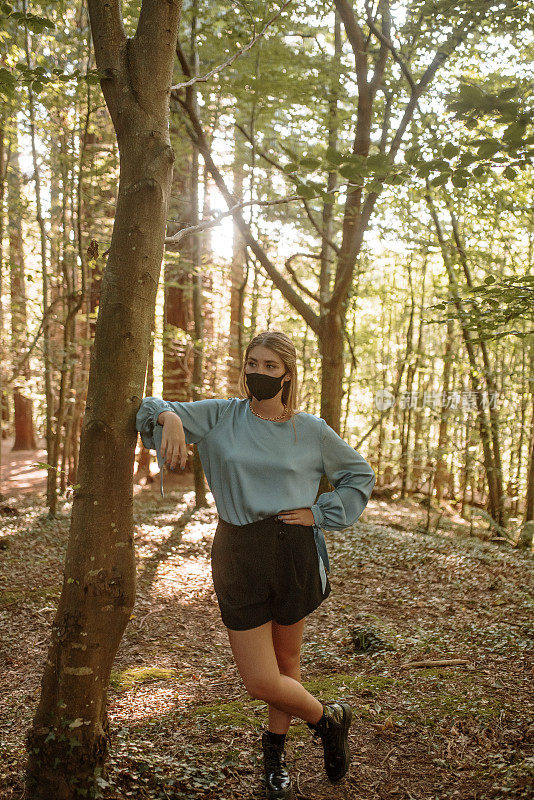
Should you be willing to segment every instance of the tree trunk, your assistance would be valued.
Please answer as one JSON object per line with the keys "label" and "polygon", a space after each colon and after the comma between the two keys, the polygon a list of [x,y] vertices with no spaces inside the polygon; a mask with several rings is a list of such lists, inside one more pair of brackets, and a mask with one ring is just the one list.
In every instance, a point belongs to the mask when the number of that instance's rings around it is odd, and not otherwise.
{"label": "tree trunk", "polygon": [[[441,405],[440,417],[434,487],[436,502],[440,503],[443,496],[443,489],[446,477],[445,454],[447,449],[448,437],[448,419],[450,415],[450,409],[446,406]],[[450,387],[451,366],[451,362],[454,337],[453,324],[451,320],[447,320],[447,335],[443,359],[444,364],[442,386],[443,397],[447,398]]]}
{"label": "tree trunk", "polygon": [[478,422],[484,457],[484,466],[488,487],[488,502],[490,514],[495,521],[499,522],[499,511],[501,507],[492,442],[490,424],[485,411],[481,394],[479,376],[482,372],[478,364],[470,330],[462,323],[462,303],[457,284],[456,278],[442,227],[428,187],[425,197],[435,228],[441,251],[443,260],[448,276],[451,294],[454,301],[465,346],[469,361],[469,375],[472,388],[475,395]]}
{"label": "tree trunk", "polygon": [[[500,439],[500,427],[498,410],[491,400],[492,395],[497,395],[496,381],[491,365],[486,341],[481,336],[480,347],[482,356],[484,381],[486,386],[489,402],[488,408],[490,421],[491,440],[493,453],[494,473],[494,478],[496,490],[496,505],[494,509],[494,517],[500,526],[506,527],[507,521],[507,511],[505,505],[505,494],[503,484],[503,475]],[[465,247],[461,238],[458,223],[452,207],[451,201],[448,195],[444,193],[449,211],[456,250],[468,287],[473,289],[473,281],[471,275]]]}
{"label": "tree trunk", "polygon": [[[202,395],[204,343],[202,290],[203,276],[201,257],[200,233],[195,233],[190,236],[191,252],[192,282],[192,299],[194,330],[193,335],[194,348],[192,392],[193,400],[200,400]],[[199,223],[199,152],[197,146],[193,144],[191,161],[190,198],[191,209],[190,224],[196,227]],[[195,492],[195,507],[207,507],[205,474],[200,459],[198,449],[195,444],[194,449],[193,468]],[[199,70],[196,42],[197,12],[197,0],[193,0],[191,26],[191,61],[195,76]],[[198,114],[198,108],[195,85],[186,88],[189,95],[189,99]]]}
{"label": "tree trunk", "polygon": [[135,596],[135,569],[132,508],[132,477],[136,440],[135,417],[142,395],[162,253],[174,155],[169,141],[169,97],[180,9],[178,4],[143,0],[135,37],[125,38],[119,0],[88,0],[97,67],[102,73],[101,87],[116,130],[120,156],[120,176],[115,222],[103,283],[90,369],[86,410],[81,433],[78,484],[74,497],[62,592],[52,628],[52,638],[41,686],[41,698],[27,739],[28,755],[26,796],[32,800],[67,800],[98,794],[100,781],[105,777],[108,731],[106,696],[112,663],[132,610]]}
{"label": "tree trunk", "polygon": [[[530,431],[530,446],[527,483],[527,487],[524,522],[526,523],[534,520],[534,389],[531,389],[532,407],[532,413]],[[530,363],[530,386],[534,387],[533,378],[534,380],[534,335],[529,335]]]}
{"label": "tree trunk", "polygon": [[[238,224],[233,220],[233,229],[232,258],[230,268],[230,327],[228,345],[228,363],[227,374],[228,396],[237,396],[239,371],[243,355],[243,331],[244,315],[243,310],[244,292],[246,284],[245,266],[246,260],[246,246]],[[245,149],[238,130],[234,125],[233,189],[234,194],[239,197],[243,197]]]}
{"label": "tree trunk", "polygon": [[[35,111],[34,94],[30,83],[28,87],[30,134],[35,187],[36,213],[40,234],[41,271],[42,277],[43,327],[43,358],[45,393],[45,410],[46,416],[45,431],[47,458],[49,464],[53,456],[53,435],[52,422],[53,408],[52,367],[50,359],[50,327],[51,323],[48,311],[49,290],[47,254],[47,233],[42,212],[41,191],[41,176],[37,153]],[[55,517],[57,501],[56,486],[56,477],[54,469],[48,469],[47,474],[47,495],[48,513],[50,517]],[[32,68],[31,55],[31,43],[27,27],[24,38],[26,61],[28,68]],[[27,14],[27,1],[23,0],[22,11]]]}
{"label": "tree trunk", "polygon": [[[3,303],[2,299],[3,295],[3,247],[4,225],[4,206],[5,184],[5,177],[4,118],[3,114],[0,110],[0,331],[3,331],[4,321]],[[0,340],[0,500],[4,500],[5,496],[3,483],[2,464],[3,428],[4,406],[4,398],[5,394],[4,385],[4,365],[7,359],[3,348],[3,344]]]}
{"label": "tree trunk", "polygon": [[[8,201],[8,228],[10,261],[9,265],[10,277],[11,311],[11,344],[15,363],[20,353],[26,351],[27,329],[27,320],[25,266],[22,226],[22,203],[18,145],[16,131],[12,132],[9,163],[7,173]],[[14,389],[14,415],[15,437],[12,450],[36,450],[37,446],[33,423],[33,402],[26,388],[26,382],[30,376],[29,362],[25,361],[20,374],[15,378],[16,382]]]}

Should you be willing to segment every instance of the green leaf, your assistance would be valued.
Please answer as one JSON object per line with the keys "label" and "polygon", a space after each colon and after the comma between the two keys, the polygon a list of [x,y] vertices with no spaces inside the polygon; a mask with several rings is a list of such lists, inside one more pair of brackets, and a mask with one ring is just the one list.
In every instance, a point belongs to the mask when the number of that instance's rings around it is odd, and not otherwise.
{"label": "green leaf", "polygon": [[353,164],[347,163],[340,167],[339,172],[342,176],[352,181],[356,181],[363,176],[365,171],[364,168],[357,166]]}
{"label": "green leaf", "polygon": [[14,92],[16,84],[16,79],[12,72],[4,67],[0,67],[0,90],[10,94]]}
{"label": "green leaf", "polygon": [[368,184],[366,188],[369,193],[380,193],[383,187],[383,185],[382,181],[378,180],[374,179],[376,180],[373,180]]}
{"label": "green leaf", "polygon": [[53,469],[54,470],[58,468],[53,466],[45,462],[41,461],[35,461],[37,462],[33,462],[33,466],[38,467],[49,469]]}
{"label": "green leaf", "polygon": [[491,138],[484,141],[478,148],[478,154],[483,157],[490,158],[502,148],[501,142],[493,138]]}
{"label": "green leaf", "polygon": [[465,103],[469,103],[474,108],[480,107],[484,101],[486,96],[481,88],[468,84],[460,84],[459,90],[460,100]]}
{"label": "green leaf", "polygon": [[448,182],[449,178],[449,174],[448,173],[444,173],[437,176],[430,181],[431,186],[438,186],[443,185]]}
{"label": "green leaf", "polygon": [[297,193],[306,199],[312,199],[316,194],[316,193],[313,187],[303,183],[298,183],[296,188]]}
{"label": "green leaf", "polygon": [[488,285],[495,283],[496,279],[495,276],[491,275],[489,275],[484,279],[484,283]]}
{"label": "green leaf", "polygon": [[451,143],[447,143],[443,149],[443,156],[448,159],[449,159],[459,154],[459,147]]}
{"label": "green leaf", "polygon": [[300,163],[303,167],[313,169],[317,169],[321,165],[321,161],[317,158],[313,157],[305,157],[301,159]]}
{"label": "green leaf", "polygon": [[391,167],[389,157],[384,153],[372,154],[367,159],[367,168],[379,176],[383,176],[387,174]]}
{"label": "green leaf", "polygon": [[517,176],[517,172],[514,168],[509,165],[504,169],[503,173],[504,177],[505,177],[509,180],[514,180]]}
{"label": "green leaf", "polygon": [[452,182],[455,187],[460,188],[465,188],[468,184],[468,180],[469,176],[466,173],[458,171],[452,175]]}
{"label": "green leaf", "polygon": [[479,160],[479,157],[468,151],[461,154],[459,162],[461,166],[468,166],[473,163]]}
{"label": "green leaf", "polygon": [[432,166],[430,162],[423,162],[418,164],[416,168],[417,172],[420,177],[425,178],[429,176],[432,170]]}
{"label": "green leaf", "polygon": [[509,87],[500,91],[498,94],[498,99],[501,101],[509,100],[517,94],[520,88],[516,86],[514,87]]}
{"label": "green leaf", "polygon": [[41,33],[44,29],[55,30],[56,25],[51,20],[45,17],[38,16],[30,14],[26,14],[26,23],[29,29],[36,33]]}
{"label": "green leaf", "polygon": [[98,84],[100,81],[100,74],[96,71],[89,71],[81,77],[89,84],[94,85]]}
{"label": "green leaf", "polygon": [[420,147],[414,146],[408,149],[405,154],[405,159],[406,163],[410,164],[414,164],[421,159]]}
{"label": "green leaf", "polygon": [[407,177],[404,175],[396,173],[398,174],[393,174],[388,176],[384,181],[390,185],[402,185],[406,181]]}
{"label": "green leaf", "polygon": [[326,151],[326,159],[331,163],[335,165],[339,165],[345,160],[342,154],[338,152],[334,147],[328,147]]}
{"label": "green leaf", "polygon": [[513,145],[517,145],[522,144],[525,133],[527,127],[523,124],[518,122],[514,122],[506,128],[503,134],[503,139],[509,144]]}

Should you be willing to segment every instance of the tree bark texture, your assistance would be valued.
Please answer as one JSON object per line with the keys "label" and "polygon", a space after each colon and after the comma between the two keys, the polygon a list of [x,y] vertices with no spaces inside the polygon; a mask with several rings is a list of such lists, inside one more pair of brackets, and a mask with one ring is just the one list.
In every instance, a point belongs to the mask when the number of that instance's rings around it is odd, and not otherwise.
{"label": "tree bark texture", "polygon": [[[27,316],[24,249],[22,227],[22,205],[21,182],[17,136],[15,130],[11,137],[11,148],[7,173],[9,260],[11,311],[11,337],[12,351],[15,356],[26,349],[27,329]],[[30,376],[29,362],[25,362],[18,377],[17,385],[13,388],[15,437],[12,450],[35,450],[37,446],[33,423],[32,398],[27,395],[25,382]]]}
{"label": "tree bark texture", "polygon": [[136,441],[135,417],[143,391],[153,315],[162,256],[174,156],[169,137],[169,98],[181,3],[143,0],[135,36],[127,39],[122,26],[120,0],[89,0],[89,11],[97,65],[102,75],[101,85],[116,132],[120,155],[120,178],[114,227],[108,261],[104,273],[89,374],[87,402],[81,435],[78,477],[79,488],[75,491],[62,591],[52,630],[52,637],[42,680],[40,701],[27,739],[28,753],[26,796],[32,800],[64,800],[98,794],[98,780],[104,777],[108,743],[106,697],[112,663],[132,610],[135,594],[135,566],[133,541],[132,490],[133,465]]}

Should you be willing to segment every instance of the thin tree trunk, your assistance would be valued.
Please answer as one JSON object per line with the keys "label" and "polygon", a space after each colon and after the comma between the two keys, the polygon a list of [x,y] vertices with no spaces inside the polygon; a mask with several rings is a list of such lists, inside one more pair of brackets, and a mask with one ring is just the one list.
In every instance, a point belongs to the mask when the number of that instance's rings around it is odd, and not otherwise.
{"label": "thin tree trunk", "polygon": [[461,301],[453,268],[441,225],[435,206],[428,191],[425,196],[430,213],[433,220],[441,250],[444,264],[448,275],[451,293],[457,310],[460,325],[469,361],[470,370],[469,374],[471,383],[475,396],[477,414],[484,457],[484,466],[488,487],[488,500],[490,513],[493,519],[498,522],[500,505],[498,485],[496,478],[496,471],[491,443],[491,436],[490,425],[485,412],[478,376],[480,372],[478,365],[470,331],[463,323],[461,313]]}
{"label": "thin tree trunk", "polygon": [[[0,110],[0,331],[3,331],[4,320],[3,297],[3,261],[4,253],[3,249],[4,229],[4,202],[6,173],[5,162],[5,150],[4,139],[5,135],[4,126],[4,116]],[[2,462],[3,432],[4,396],[5,396],[4,383],[4,366],[7,361],[3,345],[2,336],[0,336],[0,500],[4,500],[5,496],[4,492]]]}
{"label": "thin tree trunk", "polygon": [[[52,367],[50,359],[50,331],[51,323],[47,310],[49,305],[47,247],[47,234],[42,210],[41,187],[41,177],[37,151],[35,108],[34,95],[31,84],[28,84],[28,93],[30,134],[35,187],[36,209],[36,214],[40,235],[41,270],[42,280],[43,326],[43,360],[45,391],[45,433],[47,456],[47,463],[52,464],[54,456],[54,441],[52,420],[54,411],[53,404],[52,379]],[[56,476],[54,469],[47,469],[47,493],[48,515],[52,518],[56,516],[57,505]],[[27,68],[32,68],[31,55],[31,45],[29,32],[26,27],[24,41]],[[27,0],[22,1],[23,14],[27,14]]]}
{"label": "thin tree trunk", "polygon": [[[443,490],[445,483],[446,471],[445,460],[444,456],[447,450],[448,436],[448,419],[450,415],[450,410],[448,406],[441,404],[437,455],[435,480],[434,484],[436,502],[440,503],[443,496]],[[451,363],[454,335],[454,329],[453,322],[449,319],[447,322],[447,334],[443,358],[444,366],[443,371],[442,390],[444,399],[448,397],[451,384],[450,382],[451,372]]]}
{"label": "thin tree trunk", "polygon": [[[243,307],[245,280],[246,246],[240,228],[234,219],[233,224],[233,238],[232,259],[230,267],[230,327],[228,345],[228,361],[227,380],[229,396],[236,396],[238,392],[238,377],[243,354],[243,328],[244,314]],[[244,176],[243,172],[245,155],[245,151],[237,127],[234,127],[233,190],[234,194],[239,197],[243,197],[244,183]]]}
{"label": "thin tree trunk", "polygon": [[[192,282],[193,286],[192,299],[194,326],[194,347],[192,392],[193,400],[200,400],[202,396],[204,343],[202,290],[203,278],[200,233],[192,234],[190,241],[191,248]],[[199,222],[199,150],[194,144],[192,149],[190,191],[191,201],[190,224],[196,226]],[[207,506],[205,475],[200,459],[198,448],[194,445],[194,456],[193,463],[195,494],[195,504],[197,508]],[[191,61],[195,75],[197,76],[199,67],[196,43],[196,33],[198,6],[198,0],[193,0],[191,26]],[[189,100],[198,114],[198,108],[196,88],[193,84],[185,90],[189,93]]]}
{"label": "thin tree trunk", "polygon": [[524,519],[525,523],[534,520],[534,335],[530,334],[528,338],[529,339],[530,361],[530,379],[532,406],[532,412],[530,430],[530,450],[529,457],[525,511]]}
{"label": "thin tree trunk", "polygon": [[[489,402],[489,412],[491,439],[493,451],[493,459],[497,500],[494,517],[500,526],[505,527],[507,523],[507,512],[505,506],[505,496],[503,484],[503,473],[500,449],[500,429],[498,409],[493,403]],[[453,210],[449,196],[444,192],[449,212],[455,245],[468,287],[473,289],[473,282],[464,245],[462,241],[457,220]],[[486,341],[481,336],[480,347],[484,367],[483,371],[484,379],[487,389],[488,398],[497,394],[496,380],[491,365]]]}
{"label": "thin tree trunk", "polygon": [[[22,200],[17,133],[14,129],[11,138],[9,163],[7,173],[8,201],[8,219],[10,290],[11,300],[11,339],[13,358],[11,363],[16,363],[20,353],[27,349],[27,319],[25,265],[22,226]],[[14,417],[15,437],[12,450],[37,450],[37,445],[33,423],[33,402],[26,389],[25,385],[30,376],[29,364],[26,360],[17,378],[13,391],[14,399]]]}

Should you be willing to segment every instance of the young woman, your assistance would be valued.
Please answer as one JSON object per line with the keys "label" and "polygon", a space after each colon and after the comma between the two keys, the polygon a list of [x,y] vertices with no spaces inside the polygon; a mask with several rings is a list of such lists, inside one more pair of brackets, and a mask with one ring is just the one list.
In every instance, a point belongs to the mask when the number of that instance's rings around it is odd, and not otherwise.
{"label": "young woman", "polygon": [[[152,396],[143,400],[135,420],[145,447],[156,449],[162,473],[164,460],[173,468],[186,466],[188,444],[195,443],[220,516],[211,548],[212,576],[222,619],[226,627],[233,655],[247,692],[268,704],[268,728],[262,734],[267,799],[292,797],[291,781],[284,758],[285,738],[292,716],[300,717],[322,742],[326,774],[333,783],[345,776],[350,762],[348,734],[352,713],[346,702],[322,703],[300,684],[300,653],[305,619],[330,593],[328,556],[322,527],[338,531],[354,523],[365,509],[376,479],[371,466],[322,419],[298,409],[299,393],[295,346],[282,331],[264,331],[253,338],[246,349],[239,382],[241,398],[209,399],[191,402],[166,401]],[[323,472],[335,488],[316,497]]]}

